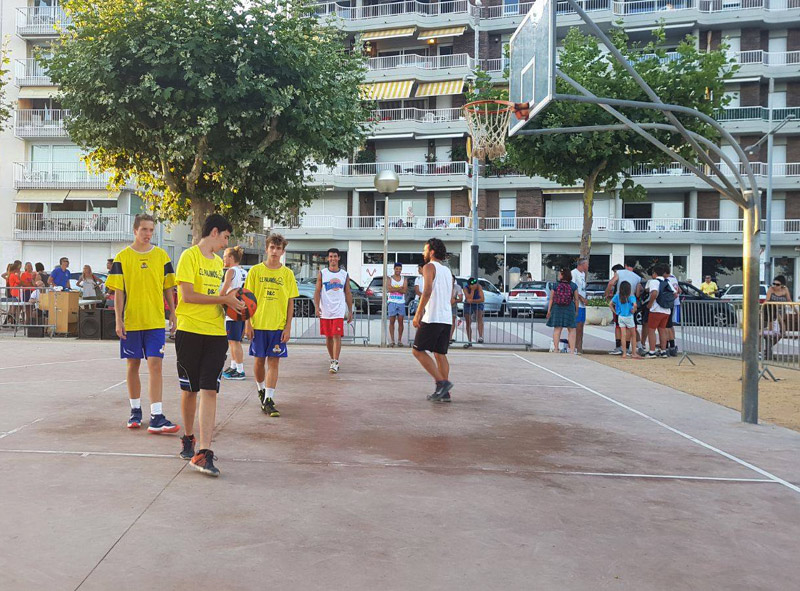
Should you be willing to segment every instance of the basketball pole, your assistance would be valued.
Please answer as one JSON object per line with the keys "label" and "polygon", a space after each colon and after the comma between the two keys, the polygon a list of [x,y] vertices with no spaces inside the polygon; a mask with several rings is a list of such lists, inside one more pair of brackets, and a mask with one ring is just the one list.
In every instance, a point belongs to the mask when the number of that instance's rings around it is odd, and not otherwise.
{"label": "basketball pole", "polygon": [[[472,157],[472,188],[471,221],[472,229],[471,233],[470,262],[470,276],[478,278],[479,270],[478,220],[478,202],[479,186],[480,164],[479,160],[471,154],[467,154]],[[479,34],[480,10],[476,11],[474,30],[474,55],[475,69],[477,70],[480,64],[479,59],[480,53]]]}

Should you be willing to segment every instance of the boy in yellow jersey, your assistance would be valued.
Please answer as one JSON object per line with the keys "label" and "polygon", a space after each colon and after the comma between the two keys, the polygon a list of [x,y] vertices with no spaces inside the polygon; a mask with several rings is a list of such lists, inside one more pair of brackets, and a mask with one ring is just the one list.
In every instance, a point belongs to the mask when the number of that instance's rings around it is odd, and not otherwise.
{"label": "boy in yellow jersey", "polygon": [[[181,408],[185,427],[180,457],[191,461],[191,467],[211,476],[219,476],[219,470],[214,465],[214,455],[210,447],[216,416],[216,399],[228,349],[224,318],[223,304],[240,311],[244,309],[244,303],[237,299],[235,291],[221,297],[219,291],[223,277],[223,260],[214,253],[226,247],[233,226],[222,215],[212,214],[204,222],[201,241],[182,253],[177,268],[178,296],[176,346],[178,378],[182,394]],[[199,450],[195,453],[194,423],[197,407],[198,391],[200,396],[199,409]]]}
{"label": "boy in yellow jersey", "polygon": [[140,365],[142,358],[146,359],[149,377],[149,397],[151,408],[148,433],[175,433],[181,428],[165,418],[162,408],[163,383],[162,370],[165,344],[164,301],[166,296],[169,307],[170,330],[174,332],[176,323],[175,310],[171,295],[175,282],[173,267],[168,255],[164,250],[151,244],[155,223],[154,217],[147,214],[139,214],[134,217],[134,240],[132,244],[119,252],[113,260],[106,284],[107,288],[115,293],[116,332],[120,340],[120,358],[127,360],[127,383],[131,412],[127,425],[128,429],[138,429],[142,424]]}
{"label": "boy in yellow jersey", "polygon": [[[288,242],[281,234],[273,234],[267,238],[267,260],[251,268],[246,279],[244,287],[254,293],[258,303],[255,315],[246,321],[245,331],[251,342],[249,355],[255,357],[254,372],[262,411],[272,417],[279,417],[280,415],[274,404],[275,390],[277,386],[279,359],[288,356],[287,343],[290,338],[294,299],[299,295],[294,273],[280,262]],[[268,366],[265,373],[265,361]]]}

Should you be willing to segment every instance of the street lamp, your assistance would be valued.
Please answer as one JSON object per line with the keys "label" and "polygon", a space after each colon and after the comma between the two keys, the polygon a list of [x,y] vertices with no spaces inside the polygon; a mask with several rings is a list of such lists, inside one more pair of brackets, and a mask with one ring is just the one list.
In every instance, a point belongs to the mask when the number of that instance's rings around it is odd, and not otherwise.
{"label": "street lamp", "polygon": [[385,348],[387,344],[387,306],[388,286],[386,282],[388,275],[387,263],[388,255],[388,207],[389,195],[397,191],[399,184],[399,176],[392,170],[384,170],[378,172],[374,178],[374,186],[377,191],[384,195],[383,245],[383,266],[381,318],[381,347]]}
{"label": "street lamp", "polygon": [[[477,278],[479,273],[478,216],[478,201],[479,185],[480,163],[478,158],[472,157],[472,203],[471,216],[472,220],[471,245],[471,266],[470,275]],[[475,11],[474,34],[474,62],[476,73],[480,66],[480,55],[479,30],[481,11],[484,4],[479,0],[474,0]],[[477,87],[475,93],[479,93]]]}
{"label": "street lamp", "polygon": [[[764,269],[765,282],[769,284],[772,280],[772,266],[771,249],[772,227],[772,197],[773,159],[773,148],[774,134],[789,122],[795,118],[794,114],[788,114],[780,123],[770,130],[754,144],[745,148],[744,151],[752,155],[766,139],[767,141],[767,167],[768,171],[767,182],[766,207],[766,225],[764,254],[765,260],[765,271]],[[772,115],[773,109],[769,108],[769,125],[772,126]]]}

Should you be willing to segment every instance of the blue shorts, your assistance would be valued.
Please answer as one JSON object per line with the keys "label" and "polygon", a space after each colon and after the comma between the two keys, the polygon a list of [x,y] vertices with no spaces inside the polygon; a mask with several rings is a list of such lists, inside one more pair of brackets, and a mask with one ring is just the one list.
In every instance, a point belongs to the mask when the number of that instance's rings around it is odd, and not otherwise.
{"label": "blue shorts", "polygon": [[406,317],[406,308],[405,303],[388,302],[388,316],[389,318],[397,316]]}
{"label": "blue shorts", "polygon": [[576,318],[576,324],[581,323],[585,323],[586,319],[586,309],[586,307],[579,308]]}
{"label": "blue shorts", "polygon": [[471,315],[479,311],[484,311],[485,307],[485,303],[464,303],[464,315]]}
{"label": "blue shorts", "polygon": [[135,331],[127,331],[127,339],[120,339],[120,355],[122,359],[163,358],[166,339],[165,328],[154,329]]}
{"label": "blue shorts", "polygon": [[258,358],[275,357],[279,358],[288,356],[288,352],[286,343],[281,343],[282,330],[268,331],[270,330],[254,330],[254,334],[249,349],[249,355]]}
{"label": "blue shorts", "polygon": [[226,329],[227,339],[229,341],[235,341],[240,342],[242,341],[245,323],[244,321],[226,321],[225,325]]}

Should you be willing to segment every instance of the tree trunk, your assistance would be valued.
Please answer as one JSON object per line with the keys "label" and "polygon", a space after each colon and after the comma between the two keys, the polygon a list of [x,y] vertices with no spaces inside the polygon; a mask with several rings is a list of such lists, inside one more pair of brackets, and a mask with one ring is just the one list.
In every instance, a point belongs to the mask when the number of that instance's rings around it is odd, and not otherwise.
{"label": "tree trunk", "polygon": [[596,181],[599,174],[606,166],[606,162],[602,162],[599,166],[594,169],[589,176],[584,179],[583,206],[583,225],[581,234],[580,249],[580,258],[589,258],[591,249],[591,237],[593,221],[593,202],[596,186]]}
{"label": "tree trunk", "polygon": [[192,243],[193,245],[198,243],[202,236],[202,229],[206,219],[210,215],[214,212],[214,205],[208,200],[197,198],[191,198],[191,215]]}

